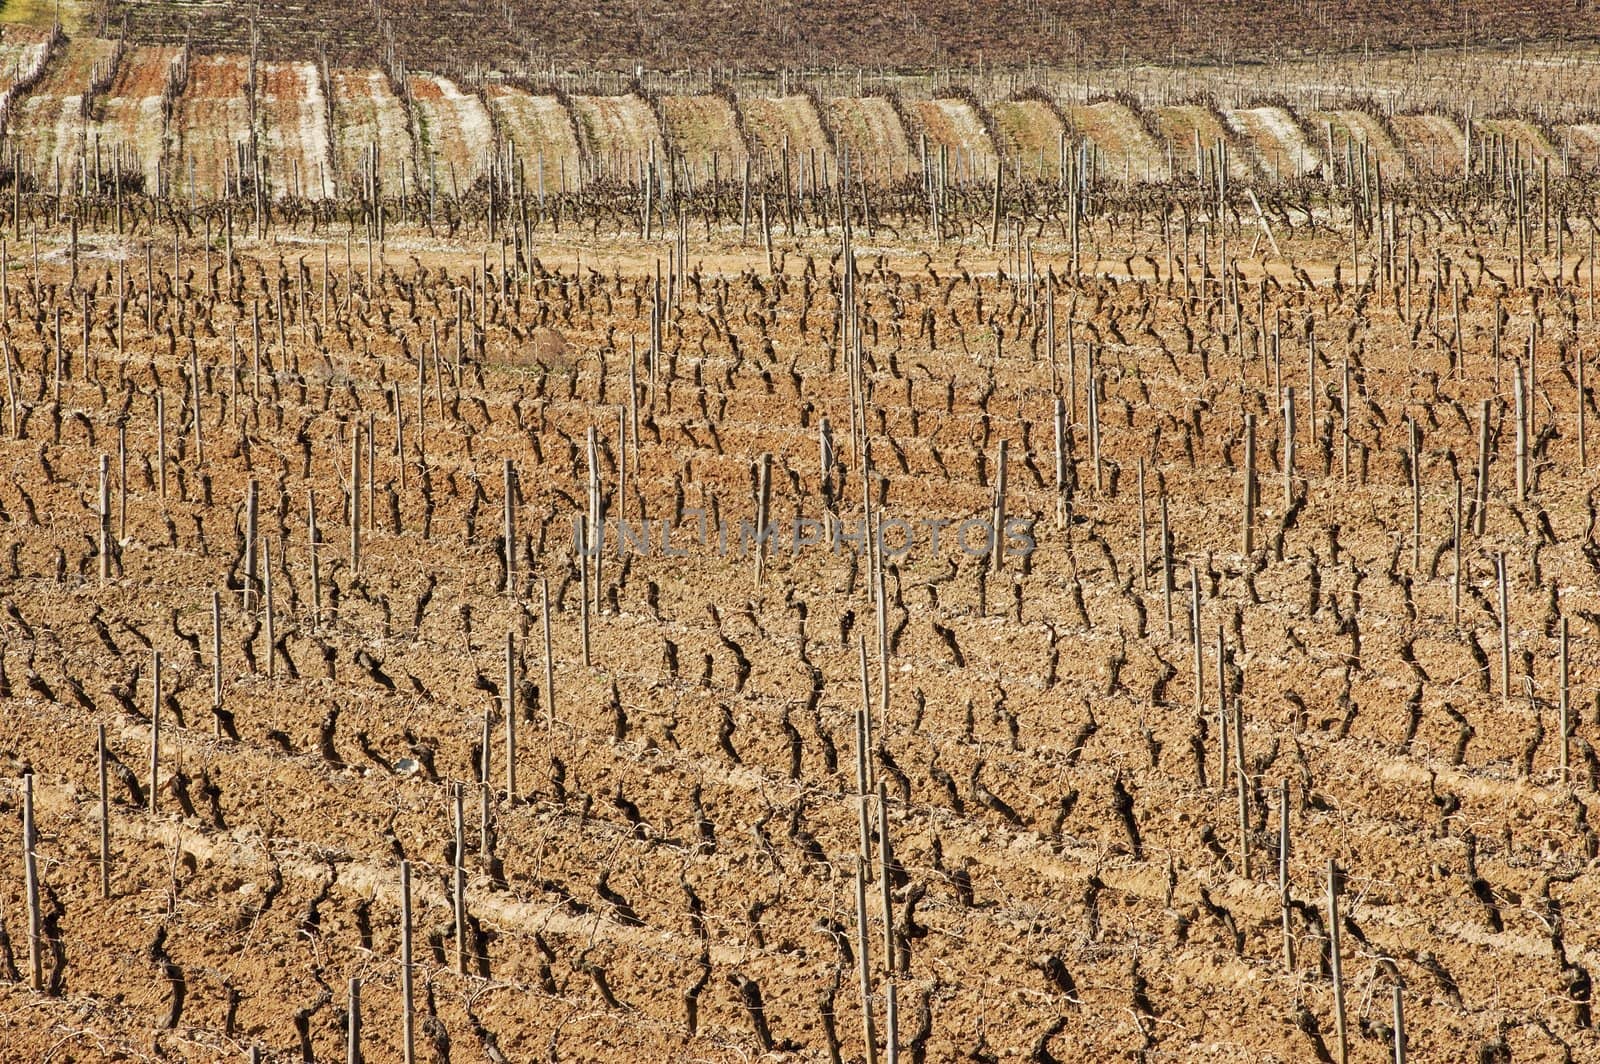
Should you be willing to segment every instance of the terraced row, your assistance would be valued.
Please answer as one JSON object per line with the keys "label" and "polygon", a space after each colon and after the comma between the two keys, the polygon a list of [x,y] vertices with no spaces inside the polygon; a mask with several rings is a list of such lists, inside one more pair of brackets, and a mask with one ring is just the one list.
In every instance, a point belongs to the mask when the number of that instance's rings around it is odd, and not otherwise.
{"label": "terraced row", "polygon": [[[491,76],[476,90],[436,75],[410,74],[399,89],[377,70],[324,69],[313,63],[260,62],[233,53],[190,57],[183,49],[135,47],[89,38],[54,42],[14,30],[0,44],[0,83],[24,89],[7,116],[7,144],[22,172],[43,190],[104,185],[119,175],[126,186],[203,199],[243,193],[259,181],[273,198],[324,199],[370,194],[375,184],[393,194],[460,196],[491,172],[516,175],[526,189],[557,191],[654,172],[690,183],[786,170],[802,189],[846,155],[853,175],[880,184],[932,173],[944,182],[991,181],[998,166],[1011,179],[1058,180],[1072,165],[1131,182],[1161,182],[1215,174],[1216,146],[1223,142],[1231,181],[1339,177],[1365,155],[1376,158],[1390,179],[1457,175],[1518,159],[1549,163],[1557,173],[1600,168],[1600,123],[1548,126],[1520,118],[1465,120],[1442,114],[1381,114],[1359,109],[1295,111],[1284,105],[1218,107],[1206,102],[1143,107],[1130,98],[1069,101],[1038,92],[987,103],[967,93],[937,97],[783,95],[565,96]],[[42,78],[26,90],[26,71],[49,51]]]}

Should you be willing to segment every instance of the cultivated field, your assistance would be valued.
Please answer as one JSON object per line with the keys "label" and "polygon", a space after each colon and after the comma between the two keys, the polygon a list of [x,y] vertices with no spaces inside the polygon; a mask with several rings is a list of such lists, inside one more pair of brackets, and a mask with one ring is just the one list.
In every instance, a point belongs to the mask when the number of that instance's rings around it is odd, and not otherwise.
{"label": "cultivated field", "polygon": [[268,161],[265,174],[273,196],[279,199],[328,199],[334,196],[335,184],[330,123],[331,110],[317,66],[309,63],[263,63],[259,65],[257,111]]}
{"label": "cultivated field", "polygon": [[[405,4],[359,0],[314,0],[253,11],[238,5],[170,0],[110,0],[104,11],[111,26],[127,19],[132,35],[182,44],[187,34],[239,51],[248,50],[253,32],[271,57],[313,58],[321,46],[337,59],[375,61],[393,43],[413,66],[458,71],[483,63],[503,69],[558,63],[565,68],[623,70],[721,67],[772,70],[799,66],[926,67],[933,63],[1030,65],[1048,56],[1063,62],[1135,60],[1160,63],[1201,57],[1260,66],[1309,53],[1348,52],[1356,55],[1402,55],[1413,47],[1453,47],[1467,41],[1502,42],[1595,38],[1594,14],[1585,4],[1542,0],[1471,0],[1445,5],[1416,0],[1356,0],[1339,4],[1275,5],[1267,14],[1251,4],[1214,4],[1202,11],[1170,4],[1110,5],[1077,0],[1040,4],[955,6],[922,0],[882,9],[822,0],[771,8],[750,8],[702,2],[572,8],[541,0],[485,4],[470,0],[418,0]],[[49,12],[41,0],[14,0],[44,16]]]}
{"label": "cultivated field", "polygon": [[90,142],[100,144],[115,161],[111,169],[129,181],[130,187],[155,195],[164,192],[163,169],[168,131],[167,109],[175,86],[180,85],[186,60],[181,49],[159,47],[135,47],[128,50],[117,67],[116,75],[106,92],[93,98],[88,135]]}
{"label": "cultivated field", "polygon": [[[256,53],[29,32],[6,112],[0,256],[0,1059],[66,1061],[1076,1061],[1581,1061],[1600,1057],[1591,1008],[1600,929],[1600,547],[1596,546],[1597,301],[1595,126],[1584,117],[1298,90],[1244,95],[1204,71],[1115,85],[780,77],[771,91],[712,72],[569,91],[557,75],[407,68],[418,30],[379,3],[361,9],[390,39],[376,69],[349,60],[331,1],[304,16],[330,33],[331,56],[274,52],[275,13]],[[862,16],[872,28],[968,42],[959,18],[904,7]],[[438,0],[409,14],[461,42],[481,16]],[[630,32],[660,57],[670,38],[641,16]],[[605,36],[609,15],[587,12],[569,32]],[[195,10],[233,34],[240,9]]]}
{"label": "cultivated field", "polygon": [[531,94],[513,86],[491,84],[485,88],[484,95],[501,136],[515,148],[534,187],[559,191],[566,182],[575,180],[581,172],[581,154],[573,121],[570,114],[557,97]]}
{"label": "cultivated field", "polygon": [[91,178],[95,171],[95,155],[98,150],[108,172],[115,152],[89,141],[87,106],[99,80],[102,91],[117,65],[115,42],[86,38],[68,42],[48,68],[35,89],[12,107],[14,127],[21,133],[14,149],[22,156],[24,168],[38,175],[49,174],[51,187],[82,183],[85,158]]}
{"label": "cultivated field", "polygon": [[188,84],[174,106],[175,136],[170,138],[166,170],[171,191],[187,200],[227,198],[238,193],[244,180],[265,183],[267,158],[261,153],[254,131],[248,80],[251,71],[244,57],[235,55],[197,55],[188,65]]}

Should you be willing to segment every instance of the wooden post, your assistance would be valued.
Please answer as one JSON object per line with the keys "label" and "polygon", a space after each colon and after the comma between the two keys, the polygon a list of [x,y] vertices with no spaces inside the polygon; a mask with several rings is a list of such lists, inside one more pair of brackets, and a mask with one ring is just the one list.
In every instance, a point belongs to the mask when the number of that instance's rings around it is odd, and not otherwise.
{"label": "wooden post", "polygon": [[1490,400],[1484,399],[1480,405],[1479,441],[1474,513],[1474,534],[1481,537],[1485,531],[1488,484]]}
{"label": "wooden post", "polygon": [[105,724],[97,724],[97,771],[99,826],[99,867],[100,887],[102,900],[110,900],[110,860],[108,780],[107,775],[107,748]]}
{"label": "wooden post", "polygon": [[[221,633],[221,596],[219,591],[213,590],[211,600],[212,638],[212,684],[213,710],[220,709],[222,704]],[[214,735],[221,738],[221,717],[214,713]]]}
{"label": "wooden post", "polygon": [[[1066,423],[1064,402],[1059,396],[1054,399],[1053,410],[1055,457],[1054,469],[1055,473],[1056,521],[1058,529],[1065,527],[1067,512],[1065,492],[1066,476]],[[1143,578],[1143,586],[1148,587],[1147,572]],[[1144,565],[1147,570],[1147,558]],[[1054,352],[1052,343],[1052,360]],[[1141,501],[1144,496],[1141,490]]]}
{"label": "wooden post", "polygon": [[[586,431],[586,449],[588,465],[588,516],[583,544],[582,558],[592,561],[592,575],[586,587],[585,604],[587,610],[592,606],[593,616],[598,622],[602,592],[602,562],[604,539],[604,521],[596,428],[591,424]],[[590,648],[585,625],[585,665],[591,664]]]}
{"label": "wooden post", "polygon": [[275,663],[276,645],[275,615],[272,576],[272,557],[270,551],[270,542],[263,540],[263,572],[265,611],[265,626],[267,645],[267,675],[269,680],[275,679],[276,671]]}
{"label": "wooden post", "polygon": [[[760,456],[758,467],[756,538],[756,582],[758,586],[763,582],[769,528],[772,464],[772,452],[765,452]],[[1004,445],[1002,441],[1002,454]]]}
{"label": "wooden post", "polygon": [[1283,410],[1284,430],[1283,493],[1283,504],[1286,510],[1293,505],[1293,486],[1296,451],[1296,430],[1295,397],[1293,385],[1284,388]]}
{"label": "wooden post", "polygon": [[[16,392],[16,382],[13,372],[9,343],[0,342],[0,355],[3,355],[7,394],[7,403],[9,430],[13,439],[18,437],[18,400]],[[0,300],[0,307],[4,307],[4,302]]]}
{"label": "wooden post", "polygon": [[1577,403],[1576,419],[1578,452],[1580,473],[1587,470],[1586,422],[1585,371],[1585,357],[1580,349],[1575,356]]}
{"label": "wooden post", "polygon": [[516,754],[517,680],[515,646],[515,633],[508,628],[506,635],[504,684],[506,690],[504,704],[506,717],[505,724],[506,797],[508,802],[514,802],[516,797]]}
{"label": "wooden post", "polygon": [[1516,464],[1515,468],[1517,496],[1519,503],[1527,501],[1528,487],[1528,428],[1529,406],[1523,365],[1519,360],[1514,362],[1513,390],[1514,396]]}
{"label": "wooden post", "polygon": [[376,522],[376,476],[375,415],[368,413],[365,436],[366,472],[365,485],[367,497],[365,514],[368,532],[375,534],[377,529]]}
{"label": "wooden post", "polygon": [[1254,538],[1255,509],[1257,500],[1256,455],[1256,430],[1255,415],[1248,412],[1245,416],[1245,476],[1243,493],[1244,513],[1241,534],[1242,553],[1248,557],[1253,552]]}
{"label": "wooden post", "polygon": [[99,489],[98,493],[99,511],[99,579],[102,586],[111,580],[111,524],[109,456],[103,453],[99,457]]}
{"label": "wooden post", "polygon": [[[426,373],[427,355],[419,344],[417,363],[417,409],[416,428],[417,454],[419,466],[425,469],[427,464],[426,453],[425,419],[426,399]],[[432,349],[433,355],[437,359],[437,337],[435,324],[435,333]]]}
{"label": "wooden post", "polygon": [[1232,762],[1230,751],[1231,741],[1227,683],[1224,669],[1225,655],[1224,630],[1219,624],[1216,630],[1216,677],[1218,696],[1217,725],[1218,729],[1218,789],[1225,796]]}
{"label": "wooden post", "polygon": [[576,535],[578,546],[578,561],[580,572],[580,634],[583,664],[586,668],[592,666],[590,630],[590,589],[591,585],[589,563],[587,555],[591,538],[586,515],[579,513],[576,517]]}
{"label": "wooden post", "polygon": [[[867,906],[865,888],[865,858],[856,862],[854,885],[858,925],[858,962],[863,1024],[863,1036],[867,1064],[876,1064],[878,1056],[871,1000],[871,973],[869,955],[869,939],[867,925]],[[864,794],[857,798],[863,806],[867,800]]]}
{"label": "wooden post", "polygon": [[[1004,567],[1003,561],[1004,549],[1004,525],[1006,512],[1008,441],[1002,438],[998,443],[997,460],[997,469],[991,522],[992,546],[990,561],[991,572],[999,573]],[[868,530],[868,534],[872,535],[872,530]]]}
{"label": "wooden post", "polygon": [[414,1013],[412,958],[411,870],[409,861],[402,860],[400,866],[401,946],[402,1040],[403,1064],[415,1064]]}
{"label": "wooden post", "polygon": [[153,814],[157,811],[158,777],[160,738],[160,716],[162,697],[161,670],[161,651],[152,649],[152,687],[151,730],[149,756],[149,778],[148,811]]}
{"label": "wooden post", "polygon": [[1414,575],[1420,571],[1421,505],[1420,473],[1421,451],[1421,430],[1415,418],[1409,418],[1410,472],[1412,503],[1412,568]]}
{"label": "wooden post", "polygon": [[1167,632],[1167,637],[1169,641],[1175,637],[1173,606],[1174,574],[1167,498],[1163,492],[1160,502],[1160,529],[1162,556],[1162,582],[1164,601],[1164,610]]}
{"label": "wooden post", "polygon": [[553,726],[555,711],[555,698],[553,676],[553,662],[551,642],[551,627],[548,577],[541,577],[541,608],[544,678],[543,700],[546,711],[546,719],[547,731],[553,731]]}
{"label": "wooden post", "polygon": [[1499,597],[1502,687],[1502,699],[1509,699],[1510,640],[1508,583],[1504,552],[1497,552],[1496,557],[1497,581]]}
{"label": "wooden post", "polygon": [[[876,783],[877,827],[879,846],[879,877],[885,941],[885,970],[891,986],[897,965],[895,945],[894,916],[889,868],[893,860],[889,832],[885,783],[881,779]],[[891,1038],[890,1055],[894,1055]]]}
{"label": "wooden post", "polygon": [[452,890],[458,975],[466,975],[468,968],[464,858],[464,801],[461,786],[458,782],[452,788],[452,804],[454,835],[452,870]]}
{"label": "wooden post", "polygon": [[247,484],[246,507],[245,560],[244,586],[242,594],[244,610],[248,613],[253,609],[254,599],[254,591],[258,577],[258,538],[259,492],[257,479],[252,477]]}
{"label": "wooden post", "polygon": [[1097,494],[1104,490],[1100,430],[1098,377],[1095,371],[1094,349],[1092,345],[1088,351],[1086,389],[1086,406],[1089,423],[1091,452],[1095,479],[1095,489]]}
{"label": "wooden post", "polygon": [[1343,987],[1342,983],[1341,932],[1338,904],[1338,874],[1336,862],[1330,858],[1328,863],[1327,882],[1327,901],[1330,959],[1335,1007],[1335,1019],[1338,1047],[1338,1064],[1348,1064],[1349,1051]]}
{"label": "wooden post", "polygon": [[118,534],[119,542],[125,542],[127,537],[127,466],[126,423],[118,423]]}
{"label": "wooden post", "polygon": [[1191,564],[1190,571],[1191,600],[1190,605],[1190,629],[1193,660],[1194,698],[1195,719],[1197,727],[1202,721],[1204,712],[1203,701],[1203,664],[1202,641],[1200,622],[1200,601],[1197,568]]}
{"label": "wooden post", "polygon": [[1462,503],[1463,489],[1459,474],[1454,481],[1453,567],[1451,593],[1452,601],[1452,624],[1459,627],[1460,623],[1460,599],[1462,579],[1462,537],[1464,532]]}
{"label": "wooden post", "polygon": [[1289,785],[1286,779],[1280,782],[1279,795],[1280,820],[1279,827],[1278,883],[1281,917],[1284,970],[1287,975],[1294,971],[1294,951],[1291,922],[1289,864],[1291,836],[1289,814]]}
{"label": "wooden post", "polygon": [[1234,733],[1234,752],[1237,788],[1238,818],[1241,875],[1248,881],[1251,877],[1251,851],[1249,835],[1248,778],[1244,746],[1243,709],[1242,701],[1236,701],[1232,714]]}
{"label": "wooden post", "polygon": [[407,479],[404,442],[404,419],[400,384],[397,380],[392,387],[394,406],[394,423],[395,439],[394,458],[399,474],[399,489],[402,494],[406,491]]}
{"label": "wooden post", "polygon": [[35,849],[36,837],[34,812],[33,773],[23,775],[23,847],[26,897],[28,918],[28,943],[31,989],[38,993],[43,987],[42,952],[42,925],[39,881]]}
{"label": "wooden post", "polygon": [[362,428],[358,419],[352,419],[350,498],[348,512],[350,524],[350,563],[353,572],[360,572],[361,528],[361,465],[362,455],[361,444]]}
{"label": "wooden post", "polygon": [[362,1064],[362,1056],[360,1046],[361,1016],[360,1009],[360,994],[361,982],[359,978],[351,977],[348,982],[347,1032],[346,1049],[346,1064]]}
{"label": "wooden post", "polygon": [[504,516],[503,525],[504,547],[504,557],[506,573],[506,593],[511,599],[516,599],[516,539],[514,469],[512,459],[506,458],[503,465],[504,499]]}
{"label": "wooden post", "polygon": [[1559,782],[1564,786],[1568,784],[1569,770],[1570,671],[1569,664],[1569,619],[1564,616],[1560,619],[1559,638],[1559,697],[1558,710],[1559,758]]}
{"label": "wooden post", "polygon": [[1393,1056],[1394,1064],[1406,1064],[1406,1042],[1402,987],[1397,982],[1392,988],[1393,1018],[1394,1041],[1393,1046]]}

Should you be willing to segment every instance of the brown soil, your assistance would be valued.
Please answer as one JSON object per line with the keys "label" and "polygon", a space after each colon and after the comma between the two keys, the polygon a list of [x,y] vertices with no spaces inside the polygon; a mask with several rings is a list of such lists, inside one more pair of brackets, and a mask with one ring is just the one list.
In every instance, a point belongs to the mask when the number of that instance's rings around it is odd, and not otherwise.
{"label": "brown soil", "polygon": [[[1516,250],[1419,219],[1410,293],[1332,280],[1349,238],[1325,226],[1279,232],[1283,256],[1240,258],[1243,298],[1230,305],[1192,259],[1168,269],[1157,219],[1087,233],[1082,276],[1043,226],[1032,253],[1055,277],[1056,350],[1045,346],[1044,283],[1028,287],[1002,247],[900,239],[859,256],[863,399],[875,514],[955,523],[885,572],[882,647],[864,565],[841,552],[786,549],[795,515],[822,515],[818,428],[826,416],[838,445],[842,520],[861,520],[863,471],[851,445],[852,384],[838,358],[835,242],[787,239],[778,278],[760,253],[695,228],[654,365],[648,355],[659,244],[540,230],[539,266],[505,283],[483,247],[397,232],[376,279],[334,254],[326,306],[318,249],[303,232],[242,248],[238,288],[215,294],[182,242],[183,305],[159,253],[152,291],[134,268],[118,355],[112,258],[141,258],[142,242],[95,238],[88,358],[60,232],[41,236],[42,264],[11,260],[0,477],[0,797],[11,825],[0,853],[0,912],[22,984],[28,979],[20,817],[23,773],[33,774],[49,993],[0,989],[0,1056],[21,1061],[341,1059],[348,980],[361,979],[366,1060],[400,1059],[399,861],[411,862],[419,1060],[826,1060],[831,1015],[846,1059],[864,1058],[854,875],[862,842],[855,756],[864,646],[873,779],[884,783],[893,935],[883,927],[876,823],[867,829],[866,926],[874,1019],[883,1033],[886,937],[893,939],[902,1059],[1301,1061],[1337,1050],[1324,897],[1330,860],[1342,870],[1341,968],[1352,1060],[1390,1060],[1392,988],[1401,986],[1411,1060],[1594,1058],[1588,979],[1600,962],[1592,803],[1600,780],[1600,588],[1593,551],[1593,475],[1578,462],[1576,366],[1598,334],[1571,294],[1496,285]],[[587,632],[570,529],[588,494],[590,429],[610,517],[672,519],[680,557],[604,554]],[[1036,518],[1037,551],[994,570],[952,542],[956,524],[991,513],[1004,440],[1008,514]],[[764,563],[694,543],[695,509],[716,512],[736,540],[765,453],[780,540]],[[1537,318],[1527,498],[1516,490],[1511,361]],[[96,733],[111,750],[111,898],[99,897]],[[465,799],[466,974],[461,974],[451,896],[456,787]],[[1560,780],[1558,631],[1571,625],[1570,777]],[[363,455],[360,562],[350,546],[351,432],[374,432],[375,468]],[[1451,366],[1450,308],[1423,309],[1445,261],[1462,292],[1462,366]],[[273,609],[245,566],[244,501],[254,482]],[[1259,489],[1252,550],[1242,544],[1245,417],[1256,425]],[[110,456],[114,565],[99,579],[99,456]],[[1482,401],[1493,411],[1484,528],[1471,524]],[[221,595],[221,704],[238,734],[213,726],[211,595]],[[505,460],[516,469],[514,577],[502,578]],[[505,654],[515,657],[516,787],[507,788]],[[164,694],[154,810],[148,809],[155,651]],[[1288,796],[1288,962],[1277,867],[1281,787]],[[1068,498],[1054,484],[1053,408],[1066,403]],[[1224,767],[1217,714],[1224,689],[1245,745]],[[1298,459],[1288,478],[1280,386],[1295,388]],[[548,581],[554,691],[544,681],[542,582]],[[1469,501],[1455,611],[1457,484]],[[1509,671],[1501,667],[1499,559],[1504,558]],[[752,1019],[747,979],[759,987],[770,1047]],[[1501,362],[1490,356],[1495,315],[1505,314]],[[1255,233],[1229,228],[1234,256]]]}

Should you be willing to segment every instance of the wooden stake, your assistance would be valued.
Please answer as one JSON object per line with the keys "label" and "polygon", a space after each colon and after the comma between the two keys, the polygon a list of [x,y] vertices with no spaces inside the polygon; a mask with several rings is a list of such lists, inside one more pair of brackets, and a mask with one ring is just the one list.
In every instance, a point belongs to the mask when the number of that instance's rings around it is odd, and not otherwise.
{"label": "wooden stake", "polygon": [[1585,364],[1586,360],[1581,349],[1575,357],[1577,404],[1576,419],[1579,465],[1580,473],[1587,470],[1586,423]]}
{"label": "wooden stake", "polygon": [[1451,591],[1452,601],[1452,624],[1459,627],[1460,623],[1460,600],[1462,581],[1462,538],[1464,533],[1462,503],[1463,489],[1459,474],[1454,481],[1453,567]]}
{"label": "wooden stake", "polygon": [[350,535],[350,563],[353,572],[360,572],[361,534],[361,498],[362,484],[361,471],[362,449],[361,444],[362,428],[358,420],[352,419],[351,462],[351,473],[349,507]]}
{"label": "wooden stake", "polygon": [[1526,502],[1528,493],[1528,428],[1529,406],[1523,364],[1519,360],[1514,362],[1513,392],[1514,396],[1516,464],[1515,468],[1518,502]]}
{"label": "wooden stake", "polygon": [[[863,1026],[863,1036],[867,1064],[876,1064],[878,1055],[871,999],[871,976],[865,883],[865,860],[857,860],[854,883],[858,928],[858,960]],[[863,794],[856,799],[864,807],[867,800]]]}
{"label": "wooden stake", "polygon": [[504,538],[504,558],[506,573],[506,594],[514,600],[516,597],[516,538],[514,468],[511,458],[505,458],[503,466],[504,500],[503,534]]}
{"label": "wooden stake", "polygon": [[[893,860],[887,813],[886,787],[881,778],[877,783],[877,828],[879,844],[879,879],[884,926],[885,950],[885,971],[888,977],[888,985],[893,985],[893,977],[897,969],[892,892],[889,870]],[[895,1053],[891,1037],[889,1051],[891,1058]]]}
{"label": "wooden stake", "polygon": [[1484,399],[1480,405],[1479,445],[1474,510],[1474,534],[1481,537],[1485,530],[1488,487],[1489,443],[1490,435],[1490,400]]}
{"label": "wooden stake", "polygon": [[555,694],[554,690],[549,589],[547,576],[540,579],[544,680],[543,699],[546,711],[546,721],[547,731],[553,731],[553,726],[555,711]]}
{"label": "wooden stake", "polygon": [[1242,702],[1238,702],[1233,706],[1234,749],[1237,789],[1240,868],[1242,876],[1248,881],[1251,877],[1251,851],[1249,834],[1248,777],[1244,746],[1243,707]]}
{"label": "wooden stake", "polygon": [[365,486],[367,498],[365,515],[368,533],[376,534],[376,476],[375,415],[368,413],[365,436],[366,470]]}
{"label": "wooden stake", "polygon": [[107,749],[105,724],[97,724],[97,770],[99,825],[99,871],[101,895],[103,900],[110,900],[110,868],[109,809],[107,773]]}
{"label": "wooden stake", "polygon": [[[1064,402],[1059,396],[1054,399],[1053,410],[1055,457],[1054,469],[1055,473],[1056,521],[1058,529],[1065,527],[1067,512],[1067,503],[1065,491],[1066,479],[1066,423]],[[1148,562],[1146,557],[1142,586],[1148,587],[1147,574]],[[1052,340],[1052,361],[1054,353]],[[1141,490],[1141,503],[1144,494]],[[1053,302],[1047,305],[1053,308]],[[1143,509],[1141,504],[1141,517]]]}
{"label": "wooden stake", "polygon": [[452,869],[453,903],[458,974],[466,976],[468,968],[464,858],[464,801],[461,786],[458,782],[452,788],[452,803],[454,834],[454,843]]}
{"label": "wooden stake", "polygon": [[360,1046],[361,1021],[360,1000],[361,980],[352,976],[348,981],[346,1064],[362,1064],[362,1056]]}
{"label": "wooden stake", "polygon": [[764,450],[755,477],[755,583],[759,588],[766,573],[766,539],[773,501],[773,453]]}
{"label": "wooden stake", "polygon": [[1220,624],[1216,630],[1216,679],[1218,695],[1217,725],[1218,731],[1218,789],[1225,796],[1232,764],[1230,753],[1231,742],[1227,684],[1224,667],[1225,655],[1224,631]]}
{"label": "wooden stake", "polygon": [[1004,567],[1004,551],[1005,543],[1004,528],[1006,508],[1008,451],[1008,440],[1002,439],[998,442],[997,471],[991,522],[992,544],[990,563],[992,572],[999,573]]}
{"label": "wooden stake", "polygon": [[1397,983],[1392,987],[1394,1052],[1393,1056],[1394,1064],[1406,1064],[1406,1042],[1402,987]]}
{"label": "wooden stake", "polygon": [[29,772],[23,776],[23,847],[26,897],[28,917],[28,942],[30,973],[30,988],[37,993],[43,989],[42,946],[42,924],[39,880],[35,850],[36,840],[34,809],[33,774]]}
{"label": "wooden stake", "polygon": [[1086,387],[1087,391],[1087,413],[1089,422],[1091,453],[1095,478],[1095,489],[1097,494],[1104,490],[1099,411],[1099,398],[1098,377],[1094,369],[1095,362],[1093,345],[1088,351],[1088,359]]}
{"label": "wooden stake", "polygon": [[1348,1064],[1349,1051],[1343,987],[1342,983],[1341,932],[1338,904],[1338,875],[1336,862],[1330,858],[1328,863],[1327,882],[1327,905],[1330,942],[1330,959],[1335,1007],[1335,1018],[1338,1047],[1338,1064]]}
{"label": "wooden stake", "polygon": [[[221,596],[219,591],[213,590],[211,598],[212,644],[212,682],[213,710],[221,709],[222,704],[221,633]],[[214,713],[214,733],[219,739],[222,733],[220,716]]]}
{"label": "wooden stake", "polygon": [[1569,770],[1570,672],[1569,663],[1569,619],[1564,616],[1560,619],[1559,640],[1559,692],[1558,715],[1559,753],[1559,781],[1564,786],[1568,784]]}
{"label": "wooden stake", "polygon": [[102,453],[99,457],[99,489],[98,493],[99,509],[99,579],[102,586],[111,580],[111,519],[110,494],[109,456]]}
{"label": "wooden stake", "polygon": [[585,514],[578,514],[576,518],[580,576],[580,633],[582,648],[582,659],[585,667],[592,667],[590,631],[590,590],[591,582],[587,555],[591,536]]}
{"label": "wooden stake", "polygon": [[1174,575],[1173,571],[1172,542],[1170,532],[1167,498],[1163,492],[1160,501],[1160,531],[1162,554],[1162,584],[1164,600],[1164,612],[1169,642],[1175,636],[1173,605]]}
{"label": "wooden stake", "polygon": [[126,423],[118,423],[118,533],[119,543],[125,543],[127,538],[127,466]]}
{"label": "wooden stake", "polygon": [[414,1006],[412,960],[412,926],[411,869],[409,861],[402,859],[400,867],[401,945],[402,1038],[403,1064],[415,1064],[414,1035]]}
{"label": "wooden stake", "polygon": [[1289,785],[1286,779],[1280,782],[1280,801],[1278,873],[1278,884],[1280,901],[1284,970],[1286,974],[1292,973],[1294,968],[1294,949],[1291,922],[1289,863],[1291,836],[1289,814]]}
{"label": "wooden stake", "polygon": [[1499,615],[1501,644],[1502,698],[1509,699],[1510,641],[1508,581],[1504,553],[1499,551],[1496,555],[1497,580],[1499,597]]}
{"label": "wooden stake", "polygon": [[244,585],[242,593],[244,611],[248,613],[254,609],[254,592],[258,579],[258,562],[257,558],[258,540],[259,496],[257,479],[251,478],[247,485],[246,508],[245,563]]}
{"label": "wooden stake", "polygon": [[[506,692],[504,706],[506,716],[505,723],[506,798],[509,803],[516,800],[516,755],[517,679],[515,645],[515,633],[508,629],[506,634],[504,683]],[[487,784],[487,773],[484,780]]]}
{"label": "wooden stake", "polygon": [[1255,514],[1257,495],[1256,460],[1256,432],[1255,415],[1248,412],[1245,416],[1245,476],[1243,493],[1244,511],[1241,533],[1242,553],[1247,556],[1253,553]]}
{"label": "wooden stake", "polygon": [[149,755],[149,778],[148,811],[153,814],[157,811],[159,753],[160,747],[160,717],[162,698],[161,669],[161,651],[152,649],[152,720]]}
{"label": "wooden stake", "polygon": [[276,648],[275,615],[272,576],[272,557],[270,551],[270,542],[263,541],[263,566],[265,613],[265,625],[267,644],[267,675],[269,680],[275,679],[276,671],[275,662]]}
{"label": "wooden stake", "polygon": [[1412,567],[1414,575],[1420,571],[1421,506],[1420,472],[1421,452],[1421,429],[1414,418],[1409,418],[1410,470],[1412,501],[1412,538],[1413,556]]}
{"label": "wooden stake", "polygon": [[155,395],[155,407],[157,427],[158,489],[160,498],[165,502],[167,496],[166,487],[166,439],[164,389],[158,389]]}
{"label": "wooden stake", "polygon": [[1296,452],[1296,432],[1295,393],[1292,385],[1284,388],[1283,410],[1284,430],[1283,493],[1283,504],[1286,510],[1293,505],[1293,486]]}
{"label": "wooden stake", "polygon": [[1202,640],[1200,624],[1200,600],[1197,568],[1191,564],[1190,569],[1190,630],[1193,661],[1195,718],[1197,727],[1203,720],[1203,663]]}

